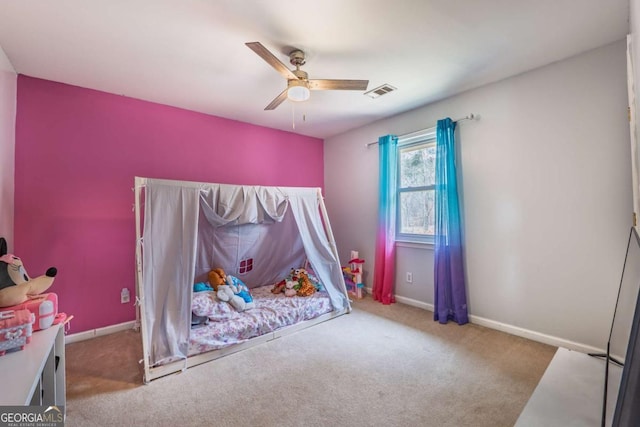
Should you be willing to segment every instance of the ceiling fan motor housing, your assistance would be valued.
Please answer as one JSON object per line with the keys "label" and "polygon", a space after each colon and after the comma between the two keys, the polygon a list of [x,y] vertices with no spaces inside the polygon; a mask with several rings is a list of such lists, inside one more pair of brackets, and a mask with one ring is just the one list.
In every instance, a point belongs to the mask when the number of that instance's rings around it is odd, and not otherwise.
{"label": "ceiling fan motor housing", "polygon": [[292,51],[289,55],[291,64],[297,67],[299,67],[305,64],[306,63],[305,59],[305,55],[303,51],[297,49]]}

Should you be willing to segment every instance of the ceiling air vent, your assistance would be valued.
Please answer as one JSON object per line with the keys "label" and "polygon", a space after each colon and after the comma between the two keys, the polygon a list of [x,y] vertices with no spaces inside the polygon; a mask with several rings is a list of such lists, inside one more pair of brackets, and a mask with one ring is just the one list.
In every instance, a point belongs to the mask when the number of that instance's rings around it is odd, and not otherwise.
{"label": "ceiling air vent", "polygon": [[398,89],[388,84],[384,84],[380,86],[364,93],[364,95],[366,95],[374,99],[381,96],[393,91],[397,90]]}

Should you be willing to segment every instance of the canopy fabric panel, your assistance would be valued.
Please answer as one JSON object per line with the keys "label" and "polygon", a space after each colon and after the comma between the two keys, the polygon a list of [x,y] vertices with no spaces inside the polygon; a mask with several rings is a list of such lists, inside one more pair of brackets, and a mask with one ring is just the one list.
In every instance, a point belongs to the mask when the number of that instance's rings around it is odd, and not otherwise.
{"label": "canopy fabric panel", "polygon": [[144,317],[141,321],[146,322],[147,336],[146,343],[152,365],[180,359],[186,359],[188,352],[190,323],[191,301],[196,256],[199,193],[199,189],[178,187],[159,183],[148,183],[145,194],[143,253],[143,284],[144,296],[141,302],[144,306]]}
{"label": "canopy fabric panel", "polygon": [[[220,267],[228,274],[236,276],[242,280],[249,288],[273,284],[284,278],[291,268],[303,267],[306,260],[305,252],[295,220],[292,214],[288,210],[280,222],[255,224],[233,225],[214,227],[204,218],[204,214],[200,216],[198,232],[198,246],[195,273],[196,282],[207,281],[207,274],[211,269]],[[246,267],[247,262],[251,262],[251,269]],[[245,268],[240,268],[244,261]]]}
{"label": "canopy fabric panel", "polygon": [[212,226],[252,224],[258,224],[266,222],[278,222],[282,220],[287,208],[287,196],[277,188],[246,186],[238,186],[219,184],[201,190],[201,202],[203,213]]}
{"label": "canopy fabric panel", "polygon": [[313,193],[302,191],[293,191],[289,199],[290,207],[296,222],[306,255],[316,274],[325,287],[331,299],[333,306],[337,309],[345,309],[349,308],[349,302],[345,295],[347,291],[343,278],[341,266],[337,257],[331,250],[331,245],[327,238],[319,211],[319,192]]}

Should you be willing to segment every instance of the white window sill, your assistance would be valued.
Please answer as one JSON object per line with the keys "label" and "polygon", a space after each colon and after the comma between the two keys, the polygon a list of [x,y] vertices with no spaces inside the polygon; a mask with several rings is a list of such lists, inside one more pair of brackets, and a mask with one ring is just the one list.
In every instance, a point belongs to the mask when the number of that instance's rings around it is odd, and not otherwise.
{"label": "white window sill", "polygon": [[400,240],[396,240],[395,244],[397,248],[398,247],[403,247],[416,249],[429,250],[433,250],[436,248],[435,247],[434,243],[418,242],[414,241]]}

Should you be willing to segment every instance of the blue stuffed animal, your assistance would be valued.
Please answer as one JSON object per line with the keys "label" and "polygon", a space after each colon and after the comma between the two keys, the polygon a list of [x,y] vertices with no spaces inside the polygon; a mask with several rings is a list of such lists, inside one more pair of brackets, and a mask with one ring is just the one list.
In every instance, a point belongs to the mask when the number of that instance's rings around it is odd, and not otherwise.
{"label": "blue stuffed animal", "polygon": [[226,278],[228,285],[234,290],[234,294],[240,296],[244,300],[246,304],[246,308],[253,308],[255,305],[253,301],[253,298],[248,288],[241,280],[234,276],[228,275],[227,274]]}
{"label": "blue stuffed animal", "polygon": [[201,282],[194,284],[193,292],[213,291],[214,290],[208,283],[202,282]]}

